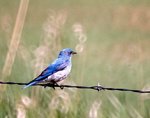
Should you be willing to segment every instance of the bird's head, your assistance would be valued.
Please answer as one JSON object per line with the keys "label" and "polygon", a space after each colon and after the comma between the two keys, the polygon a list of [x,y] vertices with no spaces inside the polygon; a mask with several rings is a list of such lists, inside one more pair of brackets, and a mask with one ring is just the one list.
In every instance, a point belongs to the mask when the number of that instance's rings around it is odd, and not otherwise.
{"label": "bird's head", "polygon": [[78,54],[76,52],[69,48],[64,48],[66,49],[61,50],[58,57],[70,57],[75,54]]}

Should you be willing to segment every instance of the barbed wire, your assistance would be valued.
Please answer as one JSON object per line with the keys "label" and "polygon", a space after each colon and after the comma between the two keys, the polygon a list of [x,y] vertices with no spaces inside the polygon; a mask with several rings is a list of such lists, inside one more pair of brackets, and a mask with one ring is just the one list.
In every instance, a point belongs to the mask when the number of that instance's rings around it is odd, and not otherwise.
{"label": "barbed wire", "polygon": [[[51,88],[55,89],[55,87],[58,87],[62,89],[65,88],[70,88],[85,89],[90,89],[100,91],[104,90],[115,91],[124,91],[128,92],[143,93],[150,93],[150,90],[139,90],[133,89],[121,88],[117,88],[107,87],[101,86],[98,82],[98,85],[96,86],[86,86],[72,85],[61,85],[47,84],[38,84],[33,86],[41,86],[45,88],[47,87],[51,87]],[[0,81],[0,84],[16,85],[27,85],[27,83],[12,82],[4,82]]]}

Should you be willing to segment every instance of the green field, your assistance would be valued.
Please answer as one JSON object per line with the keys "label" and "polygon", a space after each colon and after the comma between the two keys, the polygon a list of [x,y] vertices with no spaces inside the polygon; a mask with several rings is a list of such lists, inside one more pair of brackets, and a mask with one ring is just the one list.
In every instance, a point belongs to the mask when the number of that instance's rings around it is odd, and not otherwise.
{"label": "green field", "polygon": [[[79,54],[73,57],[73,66],[71,74],[62,84],[91,86],[100,83],[102,86],[146,90],[150,90],[150,19],[150,1],[148,0],[95,0],[66,0],[62,1],[58,0],[30,0],[29,3],[20,39],[19,45],[15,42],[12,43],[16,44],[10,50],[13,51],[18,46],[16,53],[14,55],[10,55],[9,59],[15,57],[11,67],[11,63],[5,59],[8,54],[11,42],[20,3],[20,0],[0,0],[0,63],[1,81],[28,82],[38,75],[41,71],[44,68],[56,58],[59,51],[63,48],[69,47],[77,51]],[[140,94],[128,92],[106,91],[96,92],[98,91],[90,90],[68,89],[61,90],[58,88],[54,90],[50,88],[32,87],[26,89],[22,89],[22,86],[8,86],[0,85],[0,118],[81,118],[150,118],[150,94]],[[10,70],[10,74],[3,70],[8,63],[6,70]]]}

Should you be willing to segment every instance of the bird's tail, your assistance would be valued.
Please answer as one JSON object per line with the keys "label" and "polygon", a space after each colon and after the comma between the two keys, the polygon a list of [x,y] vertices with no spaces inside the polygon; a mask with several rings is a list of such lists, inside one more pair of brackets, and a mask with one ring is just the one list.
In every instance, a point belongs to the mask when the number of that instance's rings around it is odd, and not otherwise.
{"label": "bird's tail", "polygon": [[37,84],[37,81],[32,81],[30,82],[26,85],[22,88],[25,89],[26,88],[34,85]]}

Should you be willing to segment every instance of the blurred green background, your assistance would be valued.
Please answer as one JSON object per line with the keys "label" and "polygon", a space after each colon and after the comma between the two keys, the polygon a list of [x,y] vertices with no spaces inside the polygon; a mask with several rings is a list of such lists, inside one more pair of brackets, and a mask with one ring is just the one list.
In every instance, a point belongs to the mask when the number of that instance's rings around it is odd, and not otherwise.
{"label": "blurred green background", "polygon": [[[118,0],[66,0],[62,1],[58,0],[30,0],[28,6],[27,12],[20,40],[12,67],[8,67],[11,71],[10,76],[7,71],[3,72],[5,63],[9,64],[6,59],[11,42],[20,3],[20,0],[0,0],[0,63],[1,81],[28,82],[38,75],[41,71],[44,68],[56,58],[59,51],[63,48],[68,47],[72,48],[78,52],[78,55],[73,57],[73,68],[71,74],[64,82],[64,84],[79,85],[83,85],[87,86],[100,84],[104,86],[148,90],[150,87],[150,42],[150,0],[126,0],[122,1]],[[139,94],[127,92],[105,91],[98,92],[91,90],[81,90],[65,88],[63,91],[59,89],[55,90],[48,88],[34,87],[23,90],[21,86],[8,86],[0,85],[0,118],[72,118],[150,118],[150,95],[146,94]],[[15,49],[12,47],[11,51]],[[11,59],[12,55],[9,58]]]}

